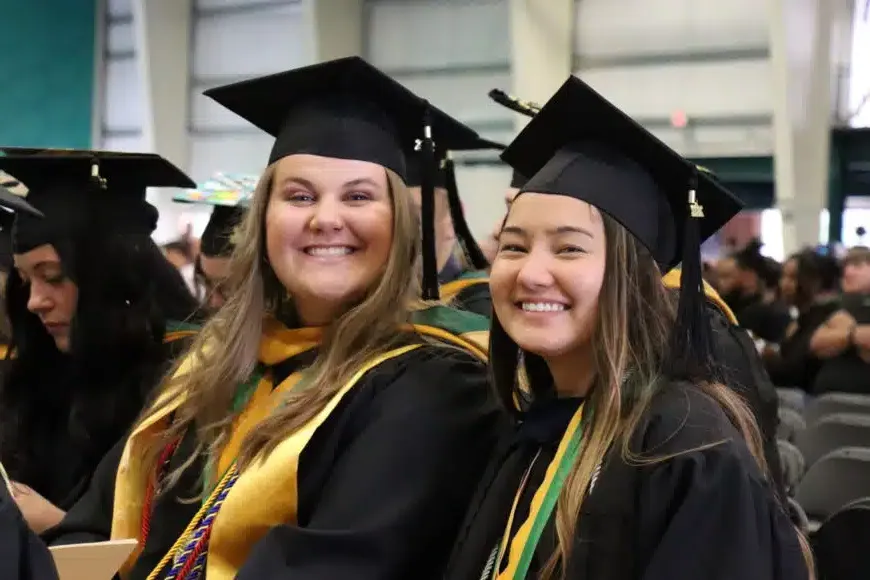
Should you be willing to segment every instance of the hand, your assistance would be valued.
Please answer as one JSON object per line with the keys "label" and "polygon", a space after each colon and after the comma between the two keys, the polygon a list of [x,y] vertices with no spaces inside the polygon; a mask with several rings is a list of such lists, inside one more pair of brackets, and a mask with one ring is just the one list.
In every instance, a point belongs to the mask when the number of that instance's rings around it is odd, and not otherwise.
{"label": "hand", "polygon": [[12,482],[12,495],[29,526],[35,532],[39,534],[59,524],[66,514],[30,487],[20,483]]}

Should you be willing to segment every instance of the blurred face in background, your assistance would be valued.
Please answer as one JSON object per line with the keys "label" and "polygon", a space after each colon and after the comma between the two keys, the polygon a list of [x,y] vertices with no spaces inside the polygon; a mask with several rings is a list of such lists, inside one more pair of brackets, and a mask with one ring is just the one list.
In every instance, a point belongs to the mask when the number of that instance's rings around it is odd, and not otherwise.
{"label": "blurred face in background", "polygon": [[797,299],[798,287],[798,267],[797,260],[792,258],[787,261],[783,266],[779,283],[780,297],[784,302],[790,305],[794,305]]}
{"label": "blurred face in background", "polygon": [[859,293],[863,294],[870,293],[870,251],[860,253],[856,252],[851,256],[847,256],[843,263],[843,269],[841,281],[842,291],[846,293]]}
{"label": "blurred face in background", "polygon": [[730,294],[741,289],[740,271],[736,262],[733,258],[727,257],[719,260],[716,266],[715,273],[719,293],[725,295]]}
{"label": "blurred face in background", "polygon": [[[437,263],[439,271],[443,269],[453,252],[456,242],[456,236],[450,212],[447,190],[438,186],[435,191],[434,219]],[[412,201],[418,215],[421,215],[421,187],[408,187]]]}
{"label": "blurred face in background", "polygon": [[[483,242],[479,244],[488,262],[492,263],[495,258],[498,251],[498,237],[502,227],[503,218],[500,218],[494,225],[491,232]],[[505,192],[504,198],[505,206],[505,212],[510,209],[512,202],[519,192],[519,188],[509,187]]]}

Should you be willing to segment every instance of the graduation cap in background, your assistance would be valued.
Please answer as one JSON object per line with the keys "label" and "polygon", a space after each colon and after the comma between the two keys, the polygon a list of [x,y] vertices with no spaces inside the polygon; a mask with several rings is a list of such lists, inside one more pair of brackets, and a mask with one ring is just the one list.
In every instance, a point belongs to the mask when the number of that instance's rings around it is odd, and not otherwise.
{"label": "graduation cap in background", "polygon": [[12,231],[16,213],[20,212],[28,214],[34,219],[42,219],[43,214],[25,201],[26,188],[16,178],[0,171],[0,271],[7,272],[13,267],[12,237]]}
{"label": "graduation cap in background", "polygon": [[[493,89],[489,91],[488,96],[495,102],[513,111],[528,117],[534,117],[541,109],[540,105],[531,101],[526,101],[510,95],[499,89]],[[511,178],[510,187],[516,189],[522,188],[526,181],[526,177],[514,169]]]}
{"label": "graduation cap in background", "polygon": [[685,159],[576,77],[572,76],[537,113],[502,154],[502,159],[529,179],[520,192],[564,195],[586,202],[611,216],[644,245],[664,272],[682,263],[680,297],[677,318],[673,331],[668,372],[675,377],[708,378],[714,370],[709,366],[713,355],[712,334],[705,312],[701,272],[700,245],[740,211],[742,204],[707,173]]}
{"label": "graduation cap in background", "polygon": [[[447,193],[448,205],[455,233],[465,255],[472,267],[479,270],[488,267],[488,262],[472,234],[465,218],[456,180],[455,164],[451,153],[455,151],[497,150],[505,150],[505,145],[484,139],[469,128],[467,133],[462,138],[447,142],[440,141],[434,155],[439,166],[434,186],[444,188]],[[408,175],[406,182],[409,187],[420,187],[422,182],[421,158],[414,150],[406,152]]]}
{"label": "graduation cap in background", "polygon": [[44,214],[44,219],[36,219],[29,213],[17,212],[13,230],[13,248],[16,253],[24,252],[86,228],[96,228],[123,233],[141,233],[150,235],[156,227],[158,215],[157,210],[145,200],[147,187],[194,187],[194,182],[173,164],[156,154],[63,149],[38,149],[6,147],[0,149],[0,170],[17,178],[27,189],[26,203]]}
{"label": "graduation cap in background", "polygon": [[211,257],[229,257],[235,248],[234,237],[235,230],[244,217],[257,185],[258,176],[219,173],[195,188],[181,192],[172,198],[177,202],[212,206],[212,213],[200,239],[200,254]]}
{"label": "graduation cap in background", "polygon": [[467,128],[361,58],[353,56],[206,90],[204,94],[274,137],[275,141],[268,160],[270,164],[292,154],[306,154],[376,163],[392,171],[404,180],[408,178],[404,152],[418,145],[422,159],[422,213],[423,299],[438,299],[438,284],[434,234],[434,191],[437,172],[435,149],[442,142],[450,142],[466,133]]}

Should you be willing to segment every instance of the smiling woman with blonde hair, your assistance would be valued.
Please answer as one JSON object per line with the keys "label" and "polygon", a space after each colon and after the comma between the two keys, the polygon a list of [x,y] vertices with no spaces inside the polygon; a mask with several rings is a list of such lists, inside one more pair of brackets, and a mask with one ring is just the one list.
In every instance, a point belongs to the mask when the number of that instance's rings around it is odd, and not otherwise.
{"label": "smiling woman with blonde hair", "polygon": [[206,325],[160,397],[126,440],[116,475],[109,465],[104,483],[63,526],[66,534],[106,526],[110,510],[112,538],[138,538],[138,548],[121,573],[126,579],[256,578],[333,579],[438,578],[465,508],[504,419],[486,382],[485,352],[471,337],[487,328],[487,319],[438,306],[426,307],[418,301],[419,226],[404,181],[403,144],[423,136],[424,147],[455,132],[469,131],[360,59],[348,58],[210,90],[208,96],[277,137],[240,232],[230,268],[231,298]]}

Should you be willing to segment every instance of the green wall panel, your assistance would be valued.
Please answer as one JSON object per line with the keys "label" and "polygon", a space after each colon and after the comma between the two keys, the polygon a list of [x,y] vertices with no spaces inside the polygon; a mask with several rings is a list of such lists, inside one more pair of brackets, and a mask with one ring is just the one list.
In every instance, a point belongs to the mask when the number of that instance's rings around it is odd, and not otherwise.
{"label": "green wall panel", "polygon": [[92,109],[94,85],[96,22],[96,0],[0,0],[0,12],[3,22],[3,32],[0,36],[0,74],[3,80],[0,96],[0,144],[7,145],[44,147],[91,147]]}

